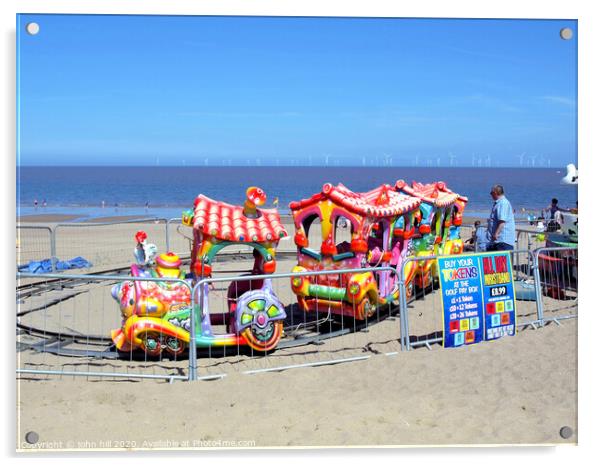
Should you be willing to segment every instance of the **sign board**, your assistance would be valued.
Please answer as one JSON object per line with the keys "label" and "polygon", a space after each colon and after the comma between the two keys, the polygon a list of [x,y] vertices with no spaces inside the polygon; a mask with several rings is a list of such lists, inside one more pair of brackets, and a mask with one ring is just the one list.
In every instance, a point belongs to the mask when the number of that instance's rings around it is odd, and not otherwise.
{"label": "sign board", "polygon": [[511,261],[509,252],[491,252],[476,254],[438,257],[439,280],[441,287],[443,322],[443,347],[455,347],[477,343],[483,340],[491,340],[507,335],[514,335],[516,327],[515,322],[515,299]]}

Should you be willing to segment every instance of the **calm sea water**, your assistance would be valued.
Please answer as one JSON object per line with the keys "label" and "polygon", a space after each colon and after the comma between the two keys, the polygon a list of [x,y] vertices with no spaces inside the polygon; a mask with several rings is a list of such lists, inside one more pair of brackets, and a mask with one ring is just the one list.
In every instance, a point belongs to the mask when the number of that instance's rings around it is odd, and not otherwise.
{"label": "calm sea water", "polygon": [[[508,198],[520,217],[523,208],[536,212],[550,203],[552,197],[559,198],[561,207],[573,207],[577,199],[577,187],[559,184],[565,173],[562,169],[483,168],[349,167],[98,167],[22,167],[17,170],[17,191],[18,215],[41,213],[73,213],[85,216],[129,215],[150,215],[179,217],[183,209],[192,207],[192,202],[199,193],[231,203],[241,204],[244,200],[246,186],[259,185],[268,195],[266,206],[271,206],[275,197],[279,199],[279,210],[286,212],[290,201],[306,198],[319,191],[325,182],[342,183],[354,191],[367,191],[382,183],[393,183],[398,179],[423,182],[445,181],[451,189],[469,197],[467,213],[480,216],[486,215],[491,208],[490,187],[494,184],[503,184]],[[34,207],[34,200],[38,200],[38,208]],[[41,207],[45,199],[47,207]]]}

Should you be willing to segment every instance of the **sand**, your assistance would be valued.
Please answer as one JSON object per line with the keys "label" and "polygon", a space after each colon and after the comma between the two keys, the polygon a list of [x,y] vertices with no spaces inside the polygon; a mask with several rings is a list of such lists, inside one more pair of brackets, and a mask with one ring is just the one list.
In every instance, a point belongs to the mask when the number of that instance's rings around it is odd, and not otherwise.
{"label": "sand", "polygon": [[[221,379],[191,383],[115,378],[19,375],[17,448],[29,448],[23,438],[31,430],[40,434],[39,448],[183,448],[249,446],[321,446],[491,444],[552,444],[577,442],[577,325],[576,318],[535,330],[526,326],[516,336],[456,349],[418,347],[409,352],[400,352],[399,320],[393,308],[379,311],[381,319],[365,331],[360,330],[325,340],[321,343],[281,349],[266,357],[242,351],[226,354],[217,350],[198,358],[199,376],[222,375]],[[21,323],[64,333],[105,336],[120,324],[119,311],[109,294],[110,281],[52,291],[25,299],[18,310],[43,309],[21,316]],[[58,356],[25,348],[18,352],[18,367],[28,368],[180,375],[187,374],[188,360],[119,360]],[[81,250],[102,260],[96,271],[130,264],[134,234],[141,224],[111,226],[73,227],[59,247],[72,254]],[[412,303],[408,312],[412,339],[421,339],[441,329],[439,296],[438,291]],[[234,247],[228,260],[214,263],[216,272],[250,270],[250,259]],[[299,364],[315,363],[346,358],[368,358],[340,364],[252,374],[243,372]],[[545,300],[551,315],[577,314],[573,301]],[[292,242],[283,242],[277,271],[290,271],[294,262]],[[305,334],[298,324],[312,320],[312,316],[291,314],[286,340]],[[522,324],[536,318],[534,302],[517,302],[517,317]],[[294,301],[287,279],[274,279],[275,292],[285,304]],[[212,298],[212,313],[225,311],[224,286],[218,285]],[[165,225],[144,225],[155,242],[165,230]],[[68,348],[102,350],[106,345],[90,345],[75,343]],[[560,437],[559,430],[566,425],[576,431],[568,440]],[[172,244],[184,251],[189,244],[182,236]],[[17,341],[26,344],[41,341],[21,334]],[[335,331],[342,328],[335,323],[322,330]],[[59,303],[53,303],[54,298],[74,295]]]}
{"label": "sand", "polygon": [[561,426],[577,426],[576,357],[571,348],[576,346],[575,320],[560,327],[553,326],[540,330],[528,330],[513,338],[457,349],[418,350],[393,356],[376,355],[367,360],[337,365],[251,375],[231,374],[222,380],[191,383],[117,382],[70,379],[20,380],[20,439],[30,430],[36,431],[44,442],[61,442],[67,447],[110,441],[110,447],[119,447],[119,441],[135,442],[136,447],[162,447],[161,442],[171,441],[177,446],[200,446],[200,441],[233,442],[252,441],[254,446],[405,445],[461,444],[541,444],[575,442],[576,436],[564,441],[558,434]]}

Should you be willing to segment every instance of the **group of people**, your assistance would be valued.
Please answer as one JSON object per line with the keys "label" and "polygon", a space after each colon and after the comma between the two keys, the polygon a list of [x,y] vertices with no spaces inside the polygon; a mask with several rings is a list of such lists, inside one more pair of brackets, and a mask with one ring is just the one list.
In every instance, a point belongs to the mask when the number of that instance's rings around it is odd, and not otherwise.
{"label": "group of people", "polygon": [[[515,241],[515,228],[514,211],[509,200],[505,197],[503,185],[494,185],[491,189],[490,194],[494,202],[492,208],[486,227],[482,227],[480,221],[475,221],[472,236],[465,243],[465,250],[478,252],[493,251],[513,250]],[[573,209],[565,209],[560,207],[558,199],[553,198],[549,206],[542,210],[542,217],[546,216],[550,219],[548,223],[548,231],[555,231],[559,228],[561,212],[577,212],[577,206]]]}

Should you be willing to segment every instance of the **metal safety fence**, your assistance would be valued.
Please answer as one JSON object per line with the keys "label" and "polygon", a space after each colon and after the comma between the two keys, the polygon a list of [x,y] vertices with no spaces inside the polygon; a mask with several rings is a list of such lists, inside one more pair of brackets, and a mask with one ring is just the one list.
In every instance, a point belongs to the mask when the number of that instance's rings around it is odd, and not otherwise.
{"label": "metal safety fence", "polygon": [[[232,372],[249,374],[362,360],[379,354],[390,356],[406,350],[440,344],[443,338],[442,300],[436,267],[437,255],[406,258],[400,270],[390,267],[308,271],[259,275],[232,275],[244,270],[216,270],[214,276],[199,280],[193,287],[189,280],[120,275],[48,274],[17,274],[17,330],[18,372],[20,376],[37,377],[54,375],[140,379],[200,380],[221,378]],[[549,323],[577,317],[577,248],[540,248],[534,252],[523,250],[511,251],[516,307],[516,329],[539,328]],[[114,342],[115,332],[124,327],[123,309],[135,305],[136,299],[124,288],[114,288],[121,283],[151,288],[148,296],[155,298],[166,290],[169,294],[179,287],[181,310],[174,313],[176,324],[188,332],[187,350],[163,335],[160,328],[152,338],[145,332],[146,351],[126,345],[118,352]],[[161,319],[165,313],[152,307],[157,305],[151,298],[138,303],[146,309],[141,313]],[[406,270],[413,270],[409,288],[404,287]],[[371,292],[352,296],[367,287],[359,280],[367,280]],[[236,264],[242,268],[251,264],[251,259]],[[39,279],[34,284],[26,281],[33,277]]]}
{"label": "metal safety fence", "polygon": [[561,320],[576,318],[578,314],[578,247],[544,247],[537,249],[533,252],[536,290],[537,294],[537,306],[538,326],[543,326],[549,322],[554,322],[559,325]]}
{"label": "metal safety fence", "polygon": [[192,249],[193,241],[193,236],[192,227],[182,224],[182,219],[178,217],[179,218],[171,218],[166,220],[165,241],[165,250],[177,254],[181,257],[189,256]]}
{"label": "metal safety fence", "polygon": [[[432,345],[442,343],[443,337],[442,299],[438,276],[437,261],[438,256],[430,256],[412,257],[405,260],[402,270],[415,269],[413,281],[407,296],[401,304],[407,307],[400,311],[407,320],[405,327],[408,333],[402,338],[402,345],[407,349],[415,348],[423,346],[431,349]],[[525,250],[509,251],[511,255],[514,283],[517,298],[516,305],[516,322],[517,328],[524,328],[528,326],[535,328],[539,323],[537,300],[537,288],[534,262],[532,252]]]}
{"label": "metal safety fence", "polygon": [[[157,286],[173,289],[178,288],[181,293],[191,295],[191,286],[187,281],[174,278],[133,277],[117,275],[54,274],[38,274],[18,273],[17,278],[17,311],[16,315],[17,345],[17,373],[22,377],[40,377],[52,375],[75,377],[127,379],[151,379],[188,380],[188,358],[180,354],[174,354],[169,358],[158,359],[132,349],[119,352],[115,350],[112,339],[112,332],[122,327],[122,316],[119,305],[114,299],[114,286],[126,280],[132,290],[140,286],[147,289]],[[23,282],[34,277],[39,281],[23,284]],[[129,295],[122,304],[128,305]]]}
{"label": "metal safety fence", "polygon": [[[375,354],[396,355],[400,349],[400,334],[404,334],[404,320],[400,319],[396,293],[399,289],[399,272],[389,267],[368,268],[242,276],[213,277],[202,279],[192,289],[190,282],[174,279],[104,275],[43,274],[44,282],[20,286],[17,291],[17,320],[18,372],[20,376],[39,377],[46,375],[181,380],[199,380],[220,378],[232,372],[248,374],[368,359]],[[186,285],[192,312],[180,317],[182,326],[188,333],[189,343],[187,352],[178,347],[170,347],[160,330],[145,333],[148,345],[149,333],[159,333],[152,338],[164,347],[156,352],[133,347],[116,352],[114,331],[124,327],[120,307],[113,297],[117,295],[122,307],[131,306],[133,297],[122,290],[116,292],[114,286],[123,282],[151,284],[169,288]],[[270,318],[272,310],[264,301],[280,303],[283,313],[275,323],[256,329],[236,327],[233,305],[247,293],[268,288],[270,293],[263,293],[264,307],[250,309]],[[356,302],[348,293],[355,273],[379,285]],[[301,280],[306,291],[305,303],[302,307],[291,287],[295,279]],[[278,339],[276,349],[263,350],[264,345],[271,338]],[[374,293],[377,288],[387,296],[379,300]],[[33,274],[17,274],[18,283]],[[153,301],[142,303],[153,312]],[[153,316],[162,317],[160,311]]]}
{"label": "metal safety fence", "polygon": [[[49,226],[33,225],[18,225],[16,232],[16,255],[17,267],[22,264],[26,264],[32,261],[37,261],[45,259],[55,260],[56,256],[56,246],[54,232],[53,228]],[[54,269],[54,264],[50,266]]]}
{"label": "metal safety fence", "polygon": [[[284,305],[285,318],[282,322],[282,336],[276,351],[270,353],[251,347],[244,341],[231,346],[210,346],[201,350],[204,358],[192,358],[199,366],[190,370],[194,374],[217,375],[233,371],[249,374],[367,359],[375,354],[396,354],[399,350],[400,334],[403,330],[403,318],[397,322],[399,310],[398,304],[391,298],[377,305],[378,299],[374,294],[368,299],[350,300],[348,291],[354,279],[349,274],[371,274],[390,298],[399,288],[399,274],[393,267],[373,267],[369,268],[311,271],[232,277],[214,277],[201,280],[195,287],[193,293],[196,299],[205,304],[203,312],[204,326],[213,322],[227,326],[233,324],[212,316],[232,316],[232,307],[236,298],[251,290],[262,290],[267,286]],[[295,280],[299,280],[299,289],[304,288],[302,299],[296,297],[291,285]],[[377,323],[378,333],[373,331]]]}
{"label": "metal safety fence", "polygon": [[66,261],[80,256],[93,265],[84,271],[89,273],[126,267],[130,264],[134,243],[134,236],[137,231],[142,229],[146,231],[150,242],[154,243],[159,250],[169,250],[170,243],[178,247],[184,257],[190,254],[189,243],[179,228],[173,223],[174,219],[168,219],[152,217],[106,222],[61,223],[50,225],[17,225],[17,270],[25,271],[26,266],[32,262],[46,262],[45,266],[49,272],[61,272],[58,261]]}

